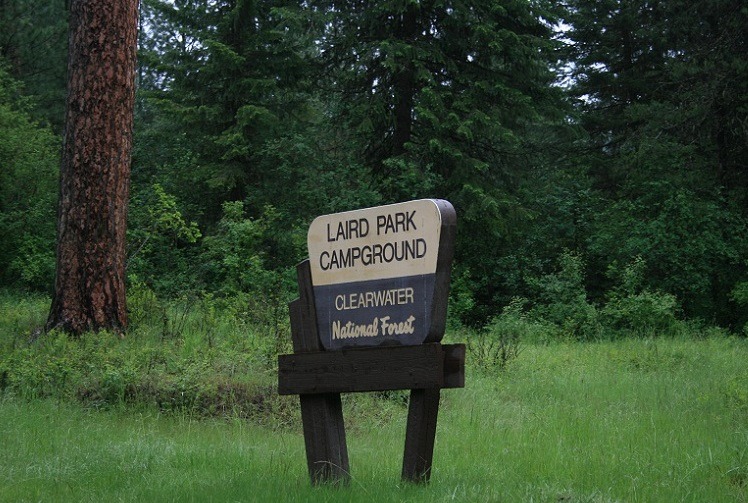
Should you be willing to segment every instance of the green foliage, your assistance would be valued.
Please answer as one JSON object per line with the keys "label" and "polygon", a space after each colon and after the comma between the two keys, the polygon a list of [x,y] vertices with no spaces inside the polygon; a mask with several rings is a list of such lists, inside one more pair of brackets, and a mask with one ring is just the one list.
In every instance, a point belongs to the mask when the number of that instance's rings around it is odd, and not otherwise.
{"label": "green foliage", "polygon": [[325,70],[320,81],[331,98],[332,127],[350,140],[350,148],[364,164],[385,201],[407,200],[416,197],[442,197],[450,200],[457,210],[459,219],[456,258],[473,289],[470,309],[460,312],[461,321],[473,325],[485,324],[512,295],[504,277],[512,271],[499,265],[530,216],[524,202],[517,197],[517,184],[526,176],[529,157],[533,166],[542,156],[534,155],[540,143],[551,144],[559,136],[552,130],[562,122],[564,105],[559,90],[549,85],[553,78],[549,63],[555,46],[549,27],[559,12],[549,1],[530,4],[520,2],[468,1],[457,4],[395,1],[347,3],[316,1],[309,4],[323,14],[320,61]]}
{"label": "green foliage", "polygon": [[647,290],[644,286],[644,277],[647,266],[641,257],[637,257],[632,263],[628,265],[619,273],[614,266],[609,269],[609,275],[614,276],[620,276],[619,285],[611,291],[609,300],[601,311],[601,316],[604,324],[611,329],[622,335],[648,336],[657,335],[674,335],[680,327],[680,323],[676,316],[679,308],[677,300],[674,295]]}
{"label": "green foliage", "polygon": [[[731,299],[737,304],[745,311],[746,307],[748,307],[748,281],[743,281],[735,284],[735,285],[730,295]],[[748,336],[748,320],[743,327],[743,333]]]}
{"label": "green foliage", "polygon": [[588,134],[587,149],[581,149],[577,159],[587,170],[600,199],[592,214],[592,224],[587,239],[590,265],[599,272],[594,285],[596,297],[602,298],[607,287],[600,272],[611,263],[627,263],[640,255],[647,263],[646,288],[674,295],[688,317],[719,320],[725,326],[738,326],[746,321],[726,300],[735,282],[745,275],[746,211],[745,128],[746,92],[746,64],[734,61],[745,49],[746,11],[736,1],[724,0],[695,4],[674,0],[660,3],[574,0],[567,14],[570,59],[574,62],[570,94],[577,97],[578,118]]}
{"label": "green foliage", "polygon": [[748,306],[748,282],[745,281],[736,283],[734,288],[731,294],[731,298],[737,303],[742,306]]}
{"label": "green foliage", "polygon": [[[257,2],[226,0],[209,3],[197,1],[175,3],[153,0],[143,4],[144,24],[155,27],[141,45],[143,74],[148,76],[144,84],[142,117],[159,130],[176,131],[177,135],[163,138],[169,144],[178,143],[178,151],[190,161],[190,173],[171,173],[172,166],[166,166],[168,179],[179,182],[180,194],[190,195],[184,199],[217,221],[220,216],[223,201],[243,199],[265,174],[256,167],[262,162],[261,154],[266,143],[303,126],[309,113],[302,78],[304,73],[307,30],[303,26],[305,19],[283,2]],[[143,164],[149,164],[148,158],[142,158]],[[144,127],[144,135],[152,133]]]}
{"label": "green foliage", "polygon": [[0,304],[0,393],[25,399],[52,398],[80,402],[100,409],[124,406],[201,417],[231,417],[251,419],[264,423],[273,419],[284,425],[290,421],[287,401],[278,397],[273,391],[275,358],[279,351],[289,350],[288,342],[279,346],[277,338],[290,339],[287,327],[277,337],[249,323],[244,313],[208,295],[187,303],[161,303],[143,284],[138,284],[129,297],[134,323],[126,338],[120,338],[113,334],[87,334],[73,340],[63,333],[32,334],[18,318],[28,317],[29,305],[42,312],[49,304],[44,298],[19,302],[18,297],[2,297]]}
{"label": "green foliage", "polygon": [[588,301],[584,283],[585,273],[583,260],[579,255],[569,251],[564,251],[559,258],[559,268],[556,272],[548,274],[531,282],[538,292],[539,303],[533,306],[531,313],[534,318],[544,320],[560,327],[565,336],[573,339],[584,340],[594,340],[600,338],[602,334],[602,329],[597,308]]}
{"label": "green foliage", "polygon": [[589,302],[585,285],[586,275],[584,262],[579,255],[565,250],[559,258],[557,271],[527,280],[535,290],[536,301],[528,308],[529,300],[516,297],[493,322],[514,327],[521,334],[520,339],[536,342],[547,342],[555,339],[594,340],[631,336],[646,337],[672,336],[684,333],[696,334],[704,328],[696,326],[689,328],[679,318],[680,308],[674,295],[648,289],[645,284],[646,263],[639,257],[623,268],[611,265],[607,272],[614,284],[604,302],[600,304]]}
{"label": "green foliage", "polygon": [[654,335],[666,335],[676,333],[679,326],[676,316],[678,305],[674,296],[650,291],[643,291],[639,293],[623,297],[613,296],[600,313],[603,318],[603,324],[623,335],[631,334],[639,336]]}
{"label": "green foliage", "polygon": [[264,295],[282,294],[287,288],[286,279],[283,275],[284,271],[276,272],[266,267],[266,249],[271,246],[277,230],[273,224],[278,215],[274,208],[270,206],[265,207],[261,217],[257,219],[246,218],[244,211],[244,203],[238,201],[223,203],[224,213],[216,233],[205,238],[204,252],[201,257],[208,285],[219,285],[221,289],[227,293],[243,292]]}
{"label": "green foliage", "polygon": [[23,83],[25,95],[33,97],[34,106],[28,110],[35,122],[39,122],[59,133],[62,129],[64,117],[67,59],[68,2],[36,2],[32,0],[5,0],[0,9],[0,57],[8,62],[8,71],[14,78]]}
{"label": "green foliage", "polygon": [[520,355],[523,345],[530,341],[537,341],[545,330],[541,323],[531,321],[524,311],[525,300],[517,298],[504,309],[501,315],[495,318],[482,330],[476,334],[467,338],[467,348],[470,364],[481,371],[489,373],[505,370],[510,363]]}
{"label": "green foliage", "polygon": [[[159,290],[172,292],[181,289],[186,284],[195,284],[194,273],[189,265],[191,248],[201,237],[201,233],[196,223],[185,220],[176,197],[167,193],[161,185],[157,183],[150,187],[137,191],[131,199],[129,209],[127,270],[132,282],[145,281],[156,286]],[[192,271],[193,279],[188,277]]]}
{"label": "green foliage", "polygon": [[247,188],[246,210],[259,217],[262,211],[270,205],[275,209],[275,248],[269,253],[273,267],[288,266],[299,258],[300,248],[297,237],[305,233],[305,229],[314,216],[376,205],[382,201],[370,175],[352,151],[346,148],[344,139],[318,125],[311,125],[302,131],[281,135],[266,142],[257,154],[258,160],[258,181],[256,185]]}
{"label": "green foliage", "polygon": [[162,320],[163,304],[158,298],[154,290],[136,276],[130,274],[127,295],[127,304],[129,328],[135,330],[145,326],[155,325]]}
{"label": "green foliage", "polygon": [[470,277],[470,272],[458,264],[453,264],[453,268],[450,283],[450,292],[448,302],[448,310],[447,323],[450,328],[459,328],[472,312],[475,305],[473,294],[475,287],[472,283]]}
{"label": "green foliage", "polygon": [[[482,327],[495,321],[517,323],[502,310],[516,298],[525,298],[524,321],[544,339],[581,339],[686,332],[682,320],[702,320],[740,333],[748,330],[744,285],[748,278],[748,172],[746,168],[746,10],[735,0],[644,2],[574,0],[564,3],[543,1],[371,2],[206,0],[142,1],[137,103],[128,234],[128,271],[134,324],[156,325],[167,340],[180,331],[180,317],[170,315],[169,299],[197,308],[225,302],[274,333],[281,333],[286,302],[294,293],[293,266],[304,257],[307,224],[317,215],[421,197],[450,199],[459,214],[451,303],[451,326]],[[62,118],[66,16],[63,4],[7,0],[0,11],[0,227],[0,284],[43,291],[52,285],[59,140],[46,124],[59,131]]]}
{"label": "green foliage", "polygon": [[[741,245],[745,238],[742,219],[710,198],[691,191],[674,189],[669,183],[654,183],[647,184],[650,190],[640,196],[614,203],[597,215],[590,240],[590,251],[596,263],[626,263],[641,256],[647,264],[645,287],[659,290],[676,296],[690,315],[707,318],[712,313],[721,313],[719,305],[725,301],[726,290],[736,279],[724,273],[731,269],[740,269],[740,262],[745,252]],[[655,202],[658,193],[661,200]]]}
{"label": "green foliage", "polygon": [[54,250],[55,228],[55,215],[59,161],[59,140],[46,128],[41,127],[32,120],[23,99],[17,95],[21,86],[8,76],[0,59],[0,236],[0,280],[1,284],[45,290],[53,283],[55,259]]}

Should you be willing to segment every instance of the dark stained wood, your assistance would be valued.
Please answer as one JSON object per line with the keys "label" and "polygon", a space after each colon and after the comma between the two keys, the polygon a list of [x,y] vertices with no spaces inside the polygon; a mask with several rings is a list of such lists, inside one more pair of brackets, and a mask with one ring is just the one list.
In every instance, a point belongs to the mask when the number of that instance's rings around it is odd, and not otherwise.
{"label": "dark stained wood", "polygon": [[348,457],[342,410],[341,397],[339,393],[328,393],[316,395],[300,395],[300,401],[308,468],[309,473],[312,483],[316,485],[322,483],[347,484],[350,478]]}
{"label": "dark stained wood", "polygon": [[297,298],[288,304],[289,310],[291,329],[292,347],[293,345],[294,352],[301,352],[304,344],[303,340],[304,336],[303,319],[303,315],[301,303],[301,300]]}
{"label": "dark stained wood", "polygon": [[306,393],[376,391],[392,389],[403,389],[433,387],[440,387],[443,381],[443,353],[439,344],[417,346],[361,349],[288,355],[279,356],[279,394]]}
{"label": "dark stained wood", "polygon": [[412,482],[424,483],[429,481],[431,473],[440,395],[440,391],[437,387],[427,389],[417,389],[411,390],[402,471],[402,479]]}
{"label": "dark stained wood", "polygon": [[356,392],[424,388],[464,387],[464,345],[443,345],[433,343],[415,346],[355,349],[329,352],[304,353],[278,356],[279,375],[278,394],[322,393],[333,392]]}
{"label": "dark stained wood", "polygon": [[436,270],[435,288],[432,305],[431,318],[431,326],[424,342],[440,342],[444,335],[446,326],[447,307],[450,287],[451,267],[454,255],[454,245],[456,233],[457,220],[456,213],[451,204],[443,200],[435,200],[441,215],[442,221]]}
{"label": "dark stained wood", "polygon": [[430,480],[441,388],[465,387],[465,344],[440,345],[445,330],[447,302],[456,228],[456,214],[449,203],[441,201],[442,224],[435,290],[431,316],[432,323],[425,344],[413,346],[392,346],[324,351],[319,338],[309,260],[302,262],[297,268],[300,298],[289,304],[294,354],[279,356],[278,390],[280,394],[300,394],[300,399],[308,467],[312,483],[347,483],[350,479],[347,449],[340,397],[340,392],[349,392],[411,389],[401,478],[409,482],[424,483]]}
{"label": "dark stained wood", "polygon": [[311,270],[309,260],[305,260],[297,265],[297,278],[300,296],[298,300],[298,308],[300,311],[300,324],[297,328],[298,332],[291,337],[294,339],[294,352],[304,352],[321,351],[323,348],[319,339],[317,329],[317,319],[314,298],[314,294],[311,276]]}
{"label": "dark stained wood", "polygon": [[455,344],[451,345],[442,345],[444,352],[444,380],[442,388],[461,388],[465,386],[465,365],[466,349],[464,344]]}
{"label": "dark stained wood", "polygon": [[[340,392],[318,394],[300,394],[300,403],[309,475],[313,484],[327,483],[346,484],[350,479],[347,447]],[[300,298],[289,304],[294,351],[300,355],[306,352],[315,352],[322,349],[318,336],[310,269],[308,260],[301,263],[297,268]]]}

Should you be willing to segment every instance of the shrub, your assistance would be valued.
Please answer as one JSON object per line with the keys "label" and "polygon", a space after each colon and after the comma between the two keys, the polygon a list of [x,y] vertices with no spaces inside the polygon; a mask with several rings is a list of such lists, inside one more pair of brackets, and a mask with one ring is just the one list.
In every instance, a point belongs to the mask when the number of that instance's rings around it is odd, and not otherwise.
{"label": "shrub", "polygon": [[678,301],[674,295],[650,290],[644,287],[644,273],[646,269],[646,263],[641,257],[637,257],[620,271],[613,265],[609,267],[608,276],[618,280],[618,285],[610,292],[608,301],[601,311],[601,318],[604,326],[620,335],[650,336],[655,335],[673,335],[681,325],[676,316],[679,309]]}
{"label": "shrub", "polygon": [[602,334],[602,329],[597,308],[588,301],[584,281],[584,261],[579,254],[566,250],[559,258],[559,265],[557,271],[529,281],[538,291],[539,302],[530,311],[530,317],[541,322],[551,323],[560,328],[565,336],[577,340],[595,340],[600,338]]}
{"label": "shrub", "polygon": [[[155,408],[160,411],[200,417],[238,417],[282,425],[295,421],[295,403],[277,395],[274,382],[278,341],[260,327],[249,326],[243,319],[245,315],[237,306],[241,300],[217,299],[211,295],[196,296],[189,302],[167,302],[157,298],[153,292],[141,283],[136,283],[129,296],[131,313],[136,321],[124,339],[104,332],[72,338],[61,332],[42,334],[34,340],[29,339],[28,318],[48,309],[49,299],[36,298],[22,299],[3,293],[0,298],[0,393],[24,399],[51,398],[77,401],[92,407],[114,407]],[[166,338],[162,332],[165,325],[174,330]]]}
{"label": "shrub", "polygon": [[146,187],[135,187],[129,204],[127,266],[128,276],[135,287],[147,286],[157,292],[175,294],[187,288],[194,288],[197,283],[198,272],[194,258],[201,237],[201,233],[196,223],[185,219],[176,197],[166,192],[159,183]]}
{"label": "shrub", "polygon": [[675,333],[679,325],[676,315],[678,304],[677,300],[673,295],[645,290],[639,293],[625,296],[613,296],[601,311],[602,320],[604,325],[622,335],[648,336],[653,335],[671,335]]}
{"label": "shrub", "polygon": [[54,255],[55,223],[55,212],[58,189],[59,139],[52,131],[33,122],[25,105],[14,98],[19,84],[12,80],[0,62],[0,237],[0,283],[43,290],[53,283],[55,259]]}
{"label": "shrub", "polygon": [[[745,311],[748,307],[748,281],[737,282],[730,295],[731,300],[738,304]],[[743,326],[742,331],[744,335],[748,336],[748,321]]]}
{"label": "shrub", "polygon": [[467,338],[467,344],[470,360],[475,367],[484,371],[501,371],[513,360],[518,357],[521,351],[522,341],[537,337],[544,327],[540,324],[529,321],[524,311],[525,299],[515,298],[509,305],[505,307],[501,315],[493,319],[484,329],[473,336]]}

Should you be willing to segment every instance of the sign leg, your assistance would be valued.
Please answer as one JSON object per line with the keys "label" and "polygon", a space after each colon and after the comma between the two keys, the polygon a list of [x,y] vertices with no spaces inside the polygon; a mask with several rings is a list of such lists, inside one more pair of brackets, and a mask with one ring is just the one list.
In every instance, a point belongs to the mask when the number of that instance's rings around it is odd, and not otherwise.
{"label": "sign leg", "polygon": [[340,393],[327,393],[315,395],[300,395],[301,411],[304,434],[308,468],[312,484],[329,483],[339,483],[346,484],[349,480],[349,465]]}
{"label": "sign leg", "polygon": [[[340,393],[326,393],[322,394],[300,394],[300,402],[308,469],[313,484],[328,483],[347,483],[350,477],[346,439]],[[298,353],[319,351],[321,349],[317,330],[312,287],[308,260],[299,264],[297,269],[300,298],[289,304],[294,351]]]}
{"label": "sign leg", "polygon": [[440,394],[440,388],[431,388],[427,389],[415,389],[411,390],[403,461],[402,478],[412,482],[428,482],[431,472]]}

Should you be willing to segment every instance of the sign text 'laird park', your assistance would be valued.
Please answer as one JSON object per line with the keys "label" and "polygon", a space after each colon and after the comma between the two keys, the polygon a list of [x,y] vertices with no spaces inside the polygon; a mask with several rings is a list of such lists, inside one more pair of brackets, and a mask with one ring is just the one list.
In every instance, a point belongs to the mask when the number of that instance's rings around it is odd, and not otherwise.
{"label": "sign text 'laird park'", "polygon": [[426,199],[322,216],[313,220],[308,233],[308,246],[320,341],[326,350],[353,347],[395,345],[416,345],[426,342],[439,342],[444,332],[450,263],[452,258],[451,237],[455,223],[455,213],[450,203],[442,200]]}

